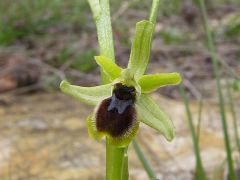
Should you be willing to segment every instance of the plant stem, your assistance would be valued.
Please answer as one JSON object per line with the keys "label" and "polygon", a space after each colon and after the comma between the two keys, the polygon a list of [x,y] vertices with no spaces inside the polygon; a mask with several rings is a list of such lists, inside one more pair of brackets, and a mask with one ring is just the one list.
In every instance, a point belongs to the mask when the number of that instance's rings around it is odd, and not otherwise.
{"label": "plant stem", "polygon": [[227,125],[225,112],[224,105],[224,100],[221,87],[220,80],[219,69],[218,64],[216,58],[215,49],[211,33],[209,26],[207,13],[205,4],[204,0],[197,0],[199,1],[200,9],[202,14],[204,27],[207,35],[208,48],[210,53],[211,59],[212,61],[214,74],[216,78],[216,85],[218,94],[220,113],[221,111],[221,119],[224,135],[225,147],[227,155],[228,168],[229,172],[229,178],[231,179],[235,179],[234,168],[231,152],[230,139],[229,141],[228,127]]}
{"label": "plant stem", "polygon": [[198,118],[197,127],[197,133],[196,134],[197,138],[197,142],[199,145],[200,133],[201,126],[202,114],[203,100],[202,98],[198,101],[200,101],[199,104]]}
{"label": "plant stem", "polygon": [[184,101],[186,111],[188,122],[189,128],[190,130],[193,143],[194,151],[196,159],[196,173],[197,177],[196,178],[200,180],[205,180],[206,178],[205,173],[203,168],[201,159],[199,146],[198,139],[196,135],[195,129],[193,124],[192,115],[189,106],[189,102],[184,89],[183,85],[182,84],[179,86],[181,95]]}
{"label": "plant stem", "polygon": [[160,0],[153,0],[152,3],[151,11],[150,14],[149,21],[151,21],[155,26],[156,22],[159,9]]}
{"label": "plant stem", "polygon": [[122,176],[124,156],[125,148],[117,148],[109,144],[108,140],[106,138],[106,180],[122,180]]}
{"label": "plant stem", "polygon": [[144,154],[141,149],[137,142],[134,140],[133,139],[132,143],[136,152],[136,153],[144,168],[148,175],[149,179],[154,179],[155,177],[154,173],[151,168],[144,155]]}
{"label": "plant stem", "polygon": [[230,85],[227,79],[227,91],[229,102],[231,112],[232,116],[233,124],[234,128],[235,142],[236,140],[237,149],[239,153],[240,156],[240,141],[238,129],[237,123],[236,110],[235,112],[234,102],[232,96],[231,90],[230,89]]}
{"label": "plant stem", "polygon": [[[110,9],[109,0],[88,0],[90,6],[93,14],[97,30],[98,39],[99,47],[100,54],[106,57],[107,57],[113,61],[115,60],[114,49],[112,33],[112,29],[110,15]],[[106,137],[106,180],[122,180],[122,169],[124,168],[126,172],[126,166],[125,167],[123,166],[127,163],[123,163],[125,148],[117,148],[109,144],[109,143]],[[103,84],[104,83],[108,83],[109,81],[107,77],[104,73],[105,72],[101,72],[101,76]],[[125,179],[126,177],[126,173],[125,174]]]}

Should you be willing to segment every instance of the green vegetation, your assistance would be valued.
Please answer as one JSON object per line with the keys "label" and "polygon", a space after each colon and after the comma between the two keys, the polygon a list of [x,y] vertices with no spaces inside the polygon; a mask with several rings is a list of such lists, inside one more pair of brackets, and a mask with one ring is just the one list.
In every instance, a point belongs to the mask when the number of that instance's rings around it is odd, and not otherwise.
{"label": "green vegetation", "polygon": [[28,0],[21,0],[17,1],[11,0],[2,0],[0,3],[0,45],[7,45],[15,41],[14,40],[23,38],[30,35],[35,34],[41,35],[45,29],[52,26],[56,26],[58,23],[83,24],[86,20],[84,14],[87,9],[87,2],[83,1],[73,0],[74,1],[54,0],[51,1],[47,0],[40,0],[36,1]]}
{"label": "green vegetation", "polygon": [[225,148],[227,156],[228,167],[229,175],[228,179],[234,180],[235,178],[234,164],[232,158],[232,152],[228,130],[228,126],[226,116],[225,107],[225,103],[223,95],[222,88],[220,81],[220,77],[219,68],[217,60],[215,47],[212,36],[209,26],[209,22],[207,13],[205,3],[203,0],[199,0],[200,8],[202,15],[203,19],[203,23],[205,30],[207,38],[208,46],[209,53],[211,57],[213,67],[213,71],[216,79],[216,83],[218,98],[219,102],[219,106],[223,131],[224,136]]}
{"label": "green vegetation", "polygon": [[[100,2],[97,0],[89,0],[89,2],[97,28],[100,55],[95,58],[102,71],[102,80],[104,85],[92,87],[84,87],[72,85],[65,81],[60,84],[60,87],[63,92],[83,102],[97,106],[97,109],[87,118],[88,130],[89,136],[98,141],[104,137],[106,138],[106,180],[117,180],[128,179],[127,156],[127,150],[128,146],[133,140],[137,133],[140,122],[144,123],[159,132],[170,142],[175,136],[173,125],[170,119],[158,106],[151,98],[148,94],[163,86],[170,85],[175,85],[181,83],[181,77],[178,73],[156,74],[144,75],[149,62],[153,33],[157,18],[159,4],[160,0],[153,0],[149,20],[143,20],[137,23],[134,36],[132,43],[129,61],[127,68],[123,69],[114,63],[115,59],[112,35],[112,30],[110,18],[110,8],[108,0],[104,0]],[[151,168],[147,168],[146,161],[135,141],[134,146],[149,175],[153,178],[153,173],[149,174]],[[128,109],[125,108],[121,113],[122,104],[131,102],[135,105],[127,105]],[[127,97],[132,96],[128,99],[118,99],[121,93]],[[116,136],[116,132],[118,132],[123,128],[126,129]],[[130,126],[123,121],[132,121]],[[118,111],[110,109],[113,105]],[[116,106],[111,104],[117,100]],[[105,105],[110,100],[111,105]],[[121,126],[115,123],[121,122]],[[134,110],[129,112],[129,108]],[[131,88],[131,92],[127,91]],[[120,100],[121,104],[118,104]],[[120,85],[120,90],[118,89]],[[112,87],[113,91],[111,92]]]}
{"label": "green vegetation", "polygon": [[[226,164],[228,165],[229,179],[234,180],[235,176],[234,161],[232,154],[236,149],[240,152],[239,130],[237,127],[237,117],[233,94],[230,83],[227,86],[227,96],[224,95],[225,86],[221,84],[222,75],[220,69],[222,65],[234,82],[233,88],[238,94],[240,89],[239,76],[228,64],[224,57],[218,57],[215,46],[220,42],[233,42],[238,43],[240,35],[240,13],[233,13],[225,18],[223,15],[214,15],[212,12],[220,6],[225,5],[239,6],[240,0],[209,0],[207,4],[202,0],[191,0],[187,1],[173,0],[161,0],[159,1],[154,1],[153,9],[148,22],[155,24],[158,11],[160,19],[158,23],[156,36],[163,42],[163,45],[183,48],[186,53],[190,52],[198,51],[198,47],[202,47],[201,51],[210,56],[211,64],[213,68],[212,72],[215,79],[219,105],[219,110],[221,118],[222,130],[224,137],[226,157],[217,169],[219,175]],[[0,44],[1,48],[10,47],[20,40],[35,37],[39,37],[48,36],[47,30],[50,28],[70,26],[70,34],[85,28],[92,31],[86,33],[87,35],[95,33],[95,27],[91,17],[91,12],[87,0],[18,0],[0,0]],[[98,35],[99,49],[99,54],[93,45],[87,45],[86,50],[79,52],[77,48],[70,44],[66,44],[57,51],[53,59],[49,64],[63,71],[69,68],[86,73],[90,73],[98,64],[106,69],[116,68],[114,65],[105,63],[101,56],[96,58],[97,64],[93,59],[96,54],[107,57],[115,62],[115,55],[112,34],[114,38],[119,39],[120,45],[130,48],[132,24],[140,18],[147,15],[147,11],[152,7],[148,0],[135,0],[125,6],[121,6],[128,1],[111,0],[111,9],[109,10],[108,0],[101,0],[101,8],[106,9],[100,17],[99,14],[98,0],[89,0],[92,10]],[[123,148],[117,148],[111,145],[107,139],[106,148],[106,155],[107,179],[118,178],[120,173],[124,180],[128,178],[128,161],[127,150],[128,146]],[[207,179],[208,175],[201,158],[201,149],[199,143],[199,138],[200,126],[196,127],[190,109],[189,99],[183,85],[180,89],[187,116],[187,121],[192,139],[194,152],[196,161],[195,174],[195,178],[201,180]],[[132,53],[130,59],[139,59],[130,65],[131,68],[136,68],[138,63],[149,63],[144,60],[149,58],[151,46],[145,47],[138,46],[142,40],[151,45],[153,27],[150,24],[147,39],[137,37],[132,49],[138,49],[138,51]],[[135,140],[133,146],[149,178],[155,177],[153,171],[150,167],[140,147]],[[236,148],[232,148],[229,134],[228,123],[225,110],[227,105],[230,109],[234,126],[234,132]],[[159,82],[157,85],[149,81],[147,85],[150,90],[146,88],[142,84],[142,92],[147,93],[161,85]],[[185,7],[196,20],[194,24],[188,23],[183,10]],[[47,77],[43,80],[45,84],[49,84],[53,83],[56,88],[56,82],[60,81],[59,77]],[[125,10],[113,21],[113,31],[111,26],[110,13],[114,16],[116,12],[121,8]],[[109,77],[102,67],[102,83],[109,83]],[[138,10],[131,14],[126,16],[124,11],[133,10]],[[120,69],[118,73],[107,72],[112,75],[120,77]],[[142,74],[146,67],[146,65],[135,74]],[[236,50],[236,58],[240,59],[240,51]],[[184,49],[190,42],[192,49]],[[148,79],[145,75],[138,83],[141,85],[141,80]],[[140,14],[131,19],[131,17],[136,12]],[[155,76],[149,78],[160,79],[163,77]],[[96,42],[87,42],[90,43],[97,43],[97,37],[94,36]],[[198,122],[201,122],[200,112]],[[186,6],[186,2],[190,3],[190,6]],[[184,59],[183,57],[180,63],[183,63]],[[205,105],[201,104],[201,109]],[[151,122],[147,121],[151,127]],[[176,85],[177,82],[173,79]]]}
{"label": "green vegetation", "polygon": [[74,48],[71,49],[71,48],[66,47],[61,50],[57,56],[57,58],[55,62],[54,61],[53,66],[55,66],[59,68],[63,67],[65,68],[69,67],[72,69],[74,69],[82,72],[87,73],[91,71],[96,68],[96,63],[93,62],[95,61],[91,61],[94,59],[94,56],[96,53],[94,49],[89,49],[82,53],[75,52]]}
{"label": "green vegetation", "polygon": [[199,141],[199,137],[194,126],[191,110],[190,109],[188,97],[187,98],[186,93],[183,85],[180,85],[180,91],[182,98],[184,102],[185,108],[186,109],[187,121],[191,135],[192,139],[194,152],[196,160],[195,173],[195,178],[201,180],[205,180],[206,178],[206,177],[202,163],[202,161],[200,153]]}

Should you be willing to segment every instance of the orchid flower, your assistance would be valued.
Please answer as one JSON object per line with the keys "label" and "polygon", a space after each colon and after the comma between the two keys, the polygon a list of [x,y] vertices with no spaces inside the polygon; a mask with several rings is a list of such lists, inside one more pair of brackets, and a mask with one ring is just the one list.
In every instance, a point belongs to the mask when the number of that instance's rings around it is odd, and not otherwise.
{"label": "orchid flower", "polygon": [[128,65],[126,69],[121,68],[110,59],[103,56],[96,56],[95,59],[98,64],[109,79],[110,83],[103,85],[92,87],[84,87],[72,85],[66,81],[62,81],[60,87],[63,92],[74,97],[84,103],[95,106],[94,110],[87,119],[87,123],[89,136],[96,140],[100,140],[104,137],[107,137],[110,143],[118,147],[123,147],[128,145],[136,135],[138,131],[140,122],[142,122],[158,131],[169,141],[173,139],[175,134],[173,123],[169,118],[152,99],[149,94],[161,87],[169,85],[175,85],[181,83],[181,76],[177,73],[164,73],[144,75],[149,59],[151,46],[151,42],[154,26],[150,21],[143,20],[137,23],[134,37],[132,45],[130,57]]}

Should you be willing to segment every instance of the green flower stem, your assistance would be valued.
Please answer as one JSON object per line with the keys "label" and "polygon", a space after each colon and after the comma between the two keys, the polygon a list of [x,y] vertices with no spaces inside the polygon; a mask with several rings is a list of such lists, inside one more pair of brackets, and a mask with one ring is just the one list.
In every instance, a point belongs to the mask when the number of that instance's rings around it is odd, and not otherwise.
{"label": "green flower stem", "polygon": [[150,21],[155,25],[156,22],[159,9],[160,0],[153,0],[152,2],[152,6],[150,14],[149,21]]}
{"label": "green flower stem", "polygon": [[[114,53],[114,49],[112,33],[112,29],[110,15],[110,9],[109,0],[88,0],[90,6],[93,13],[93,14],[97,29],[98,40],[100,52],[101,55],[106,57],[114,61],[115,57]],[[124,157],[125,148],[117,148],[109,144],[107,138],[106,139],[106,180],[121,180],[122,178],[123,159]],[[104,84],[109,82],[109,80],[102,70],[101,74],[102,80]]]}
{"label": "green flower stem", "polygon": [[[125,148],[117,148],[113,146],[109,143],[107,139],[106,140],[106,180],[122,180],[122,176],[123,170],[125,167],[123,167],[124,158]],[[126,180],[125,178],[124,180]]]}
{"label": "green flower stem", "polygon": [[216,56],[215,49],[211,33],[209,26],[207,13],[205,4],[204,0],[198,0],[200,9],[203,17],[203,22],[204,26],[207,36],[208,47],[212,61],[214,74],[216,78],[216,84],[218,95],[220,112],[221,114],[221,119],[224,135],[225,147],[227,155],[228,168],[229,172],[229,179],[235,179],[234,168],[231,152],[230,139],[229,141],[228,127],[227,125],[225,112],[224,105],[224,100],[221,87],[220,80],[219,69]]}
{"label": "green flower stem", "polygon": [[144,168],[148,175],[149,179],[155,179],[155,177],[154,173],[146,159],[140,147],[136,141],[134,140],[133,139],[132,143],[136,152],[136,153]]}
{"label": "green flower stem", "polygon": [[189,127],[191,134],[193,143],[194,151],[196,159],[196,171],[197,179],[201,180],[205,180],[206,178],[204,170],[202,165],[202,161],[201,159],[199,145],[198,141],[198,137],[196,135],[195,129],[193,123],[192,116],[189,105],[188,99],[185,92],[184,88],[182,84],[179,85],[181,95],[184,101],[188,122]]}

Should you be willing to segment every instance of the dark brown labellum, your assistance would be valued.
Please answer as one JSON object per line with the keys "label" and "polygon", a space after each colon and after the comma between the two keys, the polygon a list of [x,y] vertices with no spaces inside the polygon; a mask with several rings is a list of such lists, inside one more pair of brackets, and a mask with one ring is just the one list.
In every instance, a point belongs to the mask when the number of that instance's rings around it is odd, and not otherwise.
{"label": "dark brown labellum", "polygon": [[101,132],[105,132],[109,133],[112,137],[119,137],[123,135],[133,126],[136,121],[136,112],[135,107],[134,105],[136,92],[134,88],[125,86],[120,83],[117,83],[114,88],[112,97],[110,97],[102,101],[97,110],[95,118],[96,118],[96,126],[97,130]]}

